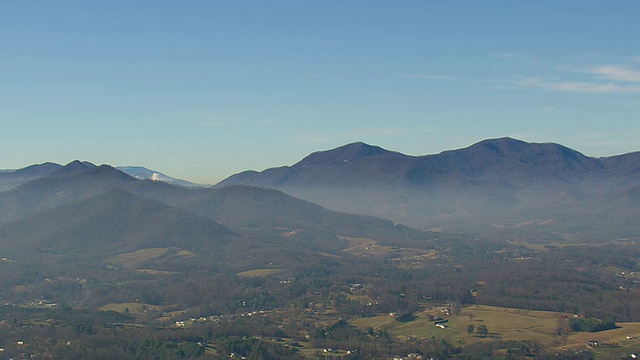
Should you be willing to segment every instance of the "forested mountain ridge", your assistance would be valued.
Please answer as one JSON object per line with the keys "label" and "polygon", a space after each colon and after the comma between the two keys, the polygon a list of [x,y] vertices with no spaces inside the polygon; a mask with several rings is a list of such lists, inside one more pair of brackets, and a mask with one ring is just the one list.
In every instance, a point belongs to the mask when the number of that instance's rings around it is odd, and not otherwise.
{"label": "forested mountain ridge", "polygon": [[[444,229],[474,233],[535,234],[543,239],[571,241],[629,237],[640,231],[640,203],[633,201],[640,192],[640,152],[602,158],[589,157],[559,144],[547,143],[530,143],[510,138],[484,140],[463,149],[445,151],[436,155],[411,156],[359,142],[326,151],[313,152],[294,165],[268,169],[261,172],[247,171],[231,176],[212,188],[218,189],[228,185],[239,184],[276,189],[294,197],[312,202],[331,210],[381,217],[419,229]],[[112,187],[111,179],[142,193],[148,192],[132,178],[107,165],[97,166],[87,162],[76,161],[64,166],[46,163],[0,174],[0,190],[14,190],[0,192],[0,222],[12,220],[69,201],[74,201]],[[193,192],[184,192],[180,189],[166,188],[167,192],[155,191],[150,195],[174,205],[185,207],[220,220],[224,214],[202,209]],[[80,186],[65,194],[65,187],[91,176],[104,178],[102,185]],[[35,193],[46,188],[59,190],[47,195]],[[69,182],[64,180],[77,174],[82,176]],[[213,193],[203,190],[206,197]]]}
{"label": "forested mountain ridge", "polygon": [[52,208],[4,225],[0,229],[0,241],[3,245],[3,254],[14,259],[25,259],[29,258],[33,261],[43,256],[68,258],[69,262],[94,260],[147,248],[170,247],[177,247],[196,252],[219,247],[240,236],[236,232],[214,221],[168,205],[155,200],[140,198],[122,189],[113,189],[102,194]]}
{"label": "forested mountain ridge", "polygon": [[[108,165],[97,166],[85,162],[76,161],[54,169],[11,190],[0,192],[0,233],[1,265],[20,264],[17,269],[0,274],[0,289],[25,281],[36,294],[47,288],[45,278],[40,276],[32,277],[34,265],[38,274],[83,278],[91,275],[94,279],[138,277],[130,271],[147,271],[157,274],[193,271],[231,274],[258,266],[273,266],[277,263],[281,272],[292,273],[294,269],[320,261],[351,246],[343,237],[362,237],[384,246],[426,246],[433,234],[394,224],[389,220],[368,216],[334,212],[312,203],[292,197],[278,190],[239,185],[222,188],[188,188],[157,181],[136,179]],[[81,301],[82,304],[104,302],[97,294]]]}
{"label": "forested mountain ridge", "polygon": [[28,166],[24,168],[16,170],[5,170],[0,173],[0,191],[9,190],[23,183],[43,176],[60,168],[61,165],[50,163],[42,163]]}
{"label": "forested mountain ridge", "polygon": [[[187,188],[158,181],[138,180],[108,165],[96,166],[92,164],[75,161],[40,177],[26,182],[12,190],[0,192],[0,224],[18,220],[79,201],[91,201],[115,190],[120,190],[142,198],[155,200],[172,207],[188,211],[194,215],[200,216],[235,227],[249,229],[271,229],[275,231],[302,229],[322,232],[329,236],[343,235],[352,236],[384,237],[390,240],[415,239],[424,238],[424,233],[403,226],[395,225],[389,220],[367,216],[332,212],[312,203],[292,197],[276,190],[246,186],[233,186],[225,188]],[[301,237],[305,231],[298,231]]]}
{"label": "forested mountain ridge", "polygon": [[23,183],[11,190],[0,192],[0,223],[18,219],[24,216],[32,215],[44,210],[85,198],[95,196],[115,188],[122,187],[137,181],[133,178],[110,166],[106,165],[96,166],[92,164],[74,161],[42,176]]}
{"label": "forested mountain ridge", "polygon": [[[523,229],[523,224],[543,224],[549,235],[553,232],[596,238],[606,233],[621,237],[628,236],[640,229],[640,225],[629,221],[640,216],[640,202],[637,207],[625,204],[616,211],[616,206],[606,206],[621,200],[621,193],[635,194],[640,183],[640,152],[605,158],[592,158],[559,144],[547,143],[530,143],[510,138],[484,140],[463,149],[445,151],[437,155],[410,156],[361,143],[355,143],[327,151],[312,154],[293,165],[256,172],[248,171],[234,175],[222,181],[217,185],[242,184],[276,188],[294,196],[317,203],[330,209],[378,216],[418,228],[441,227],[456,229],[491,231],[516,227]],[[588,217],[590,222],[576,221],[576,213],[581,218]],[[596,221],[606,217],[608,222]]]}
{"label": "forested mountain ridge", "polygon": [[[273,188],[239,184],[206,188],[188,188],[158,181],[136,179],[110,166],[78,161],[63,166],[46,164],[23,171],[31,175],[12,181],[12,188],[0,193],[0,312],[6,320],[0,327],[0,347],[13,357],[42,353],[42,358],[127,358],[227,358],[231,353],[262,358],[317,358],[338,347],[340,357],[350,348],[369,359],[388,358],[395,354],[421,354],[436,358],[473,358],[476,353],[495,355],[525,347],[541,359],[574,352],[556,347],[572,341],[573,331],[561,320],[571,314],[608,319],[605,323],[640,320],[639,243],[633,235],[639,198],[637,153],[595,160],[558,145],[531,146],[509,139],[479,143],[475,148],[438,157],[412,157],[359,143],[332,151],[313,153],[295,166],[295,175],[282,168],[264,172],[279,184],[295,181],[312,189],[331,183],[379,211],[395,211],[393,199],[400,195],[424,214],[448,212],[453,219],[461,200],[473,199],[478,205],[492,201],[519,216],[534,212],[536,205],[548,212],[546,218],[562,218],[579,235],[595,224],[628,222],[629,238],[615,240],[616,233],[598,243],[567,244],[568,238],[553,241],[542,232],[552,224],[532,222],[539,233],[520,232],[518,236],[417,230],[384,218],[333,211]],[[496,313],[538,310],[558,311],[544,329],[545,339],[529,341],[532,316],[510,330],[501,329],[475,305],[500,306]],[[550,212],[546,197],[524,205],[525,194],[544,194],[552,188],[564,189]],[[487,334],[442,325],[444,320],[467,325],[490,324]],[[456,193],[446,204],[422,203],[421,193],[444,198]],[[465,220],[486,219],[469,211]],[[634,343],[625,344],[625,350],[633,350]],[[570,207],[578,201],[585,209]]]}

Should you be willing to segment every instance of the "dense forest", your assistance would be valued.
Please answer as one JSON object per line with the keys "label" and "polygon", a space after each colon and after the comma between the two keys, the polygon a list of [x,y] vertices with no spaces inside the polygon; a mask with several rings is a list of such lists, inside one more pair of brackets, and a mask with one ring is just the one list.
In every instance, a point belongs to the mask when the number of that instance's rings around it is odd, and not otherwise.
{"label": "dense forest", "polygon": [[[542,246],[499,240],[461,238],[431,239],[412,249],[393,247],[388,252],[370,256],[341,251],[321,255],[313,249],[278,250],[277,246],[257,260],[248,253],[243,260],[212,264],[195,258],[185,262],[179,251],[173,250],[137,265],[136,269],[118,268],[107,262],[82,263],[82,279],[77,264],[55,268],[37,267],[6,259],[1,262],[2,318],[0,337],[5,354],[29,354],[51,359],[66,358],[167,358],[227,357],[233,354],[265,359],[310,357],[291,343],[319,349],[336,348],[353,350],[352,358],[377,358],[403,354],[423,354],[435,358],[494,358],[508,349],[508,358],[531,355],[534,347],[537,357],[548,356],[544,346],[537,344],[501,342],[498,338],[482,344],[463,346],[440,339],[402,341],[385,331],[369,329],[364,331],[350,325],[349,320],[391,313],[412,314],[432,305],[447,304],[455,310],[476,304],[533,310],[549,310],[607,320],[608,329],[618,321],[640,321],[640,293],[636,280],[638,248],[633,242],[599,245]],[[592,323],[571,323],[569,331],[588,331]],[[119,311],[99,309],[108,304],[133,304]],[[261,268],[263,275],[242,276],[242,271]],[[138,270],[154,268],[154,272]],[[185,319],[189,326],[180,326]],[[428,253],[429,257],[414,255]]]}
{"label": "dense forest", "polygon": [[[308,358],[378,358],[490,359],[623,357],[640,350],[635,341],[640,335],[633,322],[640,322],[639,244],[636,238],[577,241],[577,233],[568,241],[558,241],[559,235],[514,228],[507,233],[485,231],[485,235],[414,229],[376,217],[335,212],[275,190],[239,185],[221,188],[187,189],[159,182],[136,180],[110,167],[75,162],[0,194],[0,357],[46,359]],[[617,341],[609,341],[597,334],[615,332]],[[593,339],[580,337],[582,333],[595,334]]]}

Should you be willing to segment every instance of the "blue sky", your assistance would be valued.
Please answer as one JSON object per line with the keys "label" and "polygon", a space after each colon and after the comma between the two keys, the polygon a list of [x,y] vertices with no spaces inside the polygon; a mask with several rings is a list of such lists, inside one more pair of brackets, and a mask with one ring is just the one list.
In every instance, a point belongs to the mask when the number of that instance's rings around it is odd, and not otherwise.
{"label": "blue sky", "polygon": [[0,169],[18,168],[47,161],[64,164],[75,159],[114,165],[142,165],[176,177],[209,184],[241,171],[293,164],[311,152],[360,141],[412,155],[424,155],[464,147],[487,138],[510,136],[533,142],[558,142],[590,156],[607,156],[640,150],[640,4],[636,1],[371,1],[16,1],[0,1],[0,150],[3,154]]}

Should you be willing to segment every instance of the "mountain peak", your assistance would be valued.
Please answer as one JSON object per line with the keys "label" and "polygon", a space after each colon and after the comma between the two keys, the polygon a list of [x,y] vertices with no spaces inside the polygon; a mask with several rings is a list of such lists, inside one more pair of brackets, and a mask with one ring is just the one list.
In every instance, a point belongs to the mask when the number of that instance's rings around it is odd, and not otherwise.
{"label": "mountain peak", "polygon": [[380,147],[367,144],[363,142],[356,142],[329,150],[316,152],[309,155],[293,166],[304,166],[356,161],[361,158],[386,154],[390,154],[391,152]]}
{"label": "mountain peak", "polygon": [[80,179],[88,177],[99,177],[115,179],[119,179],[123,181],[135,181],[135,179],[127,174],[109,165],[104,165],[97,166],[89,162],[86,162],[75,160],[35,180],[38,181],[68,181],[64,179],[76,178]]}
{"label": "mountain peak", "polygon": [[75,160],[71,162],[63,166],[63,167],[68,168],[87,168],[87,169],[96,167],[96,165],[90,162],[77,160]]}
{"label": "mountain peak", "polygon": [[31,165],[24,168],[19,169],[15,170],[9,170],[4,173],[11,174],[18,177],[26,179],[30,179],[40,177],[52,172],[61,168],[62,166],[54,163],[48,162],[43,163]]}
{"label": "mountain peak", "polygon": [[486,180],[485,175],[495,180],[499,178],[503,179],[521,176],[534,178],[547,177],[568,177],[598,169],[602,167],[601,163],[596,159],[590,158],[577,151],[556,143],[531,143],[507,137],[484,140],[463,149],[446,151],[438,155],[427,157],[436,162],[438,166],[445,168],[451,171],[461,171],[468,176],[480,176]]}
{"label": "mountain peak", "polygon": [[95,167],[97,166],[89,162],[84,162],[79,160],[75,160],[71,162],[50,173],[50,177],[63,177],[77,175],[85,172],[91,169],[97,168]]}
{"label": "mountain peak", "polygon": [[147,179],[155,181],[160,181],[176,185],[187,187],[197,187],[202,185],[193,183],[188,181],[175,178],[169,176],[160,172],[153,170],[140,166],[119,166],[115,168],[139,180],[145,180]]}
{"label": "mountain peak", "polygon": [[521,140],[516,139],[509,137],[504,137],[500,138],[492,139],[487,139],[479,142],[470,146],[469,149],[476,148],[483,148],[490,149],[494,151],[499,153],[503,153],[506,151],[516,151],[521,150],[525,148],[530,144]]}
{"label": "mountain peak", "polygon": [[574,161],[584,161],[589,158],[577,151],[556,143],[539,143],[527,142],[509,137],[502,137],[504,138],[489,139],[481,141],[463,149],[446,151],[441,154],[464,154],[465,157],[499,157],[512,158],[527,162],[531,161],[535,162],[539,157],[548,157],[563,158]]}

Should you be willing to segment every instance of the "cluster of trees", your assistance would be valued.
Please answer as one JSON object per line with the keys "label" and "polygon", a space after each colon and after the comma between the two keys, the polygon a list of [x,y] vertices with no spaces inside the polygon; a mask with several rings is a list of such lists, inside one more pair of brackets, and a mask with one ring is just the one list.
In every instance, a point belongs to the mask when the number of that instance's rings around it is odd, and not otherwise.
{"label": "cluster of trees", "polygon": [[[615,276],[615,271],[637,272],[640,268],[637,261],[640,246],[631,244],[623,245],[578,245],[562,247],[547,246],[546,251],[532,251],[516,244],[502,244],[503,249],[497,250],[489,244],[471,244],[462,251],[450,253],[455,263],[459,264],[459,271],[456,275],[460,282],[474,289],[477,296],[471,301],[480,304],[527,309],[545,310],[576,313],[601,318],[610,318],[620,321],[640,321],[640,287],[631,279]],[[470,249],[477,250],[475,254],[469,253]]]}
{"label": "cluster of trees", "polygon": [[[576,320],[569,327],[575,331],[599,331],[614,327],[616,321],[640,321],[640,291],[634,280],[613,275],[611,268],[624,268],[630,272],[639,270],[636,261],[639,251],[631,245],[547,247],[543,252],[533,251],[513,243],[460,238],[426,241],[414,247],[437,250],[437,257],[412,266],[402,266],[382,258],[371,258],[334,251],[331,256],[293,245],[285,251],[281,243],[254,257],[254,249],[247,249],[241,257],[212,261],[190,258],[189,264],[169,254],[167,259],[150,261],[147,265],[163,265],[176,273],[146,274],[130,269],[109,269],[103,263],[87,264],[84,278],[70,278],[64,271],[78,271],[79,264],[67,264],[53,271],[35,268],[33,264],[7,262],[0,265],[0,287],[3,302],[19,305],[35,299],[46,299],[59,305],[50,309],[38,309],[19,306],[0,306],[0,313],[9,324],[0,326],[0,337],[7,345],[23,338],[51,339],[51,344],[29,345],[54,358],[99,357],[101,352],[115,351],[122,358],[144,357],[152,353],[163,353],[169,358],[202,356],[204,349],[197,342],[213,342],[219,351],[252,354],[256,358],[295,358],[295,352],[289,347],[254,338],[258,336],[290,336],[300,340],[310,333],[313,345],[359,349],[360,357],[415,352],[443,358],[455,355],[459,357],[474,348],[462,349],[435,340],[406,344],[396,342],[384,332],[363,332],[340,320],[327,327],[310,324],[296,324],[294,319],[284,319],[279,323],[253,322],[249,326],[236,318],[233,322],[194,328],[191,338],[179,338],[163,329],[150,327],[138,334],[112,326],[116,323],[136,323],[155,326],[163,311],[187,310],[188,317],[194,317],[275,309],[314,310],[318,308],[331,309],[336,318],[349,319],[393,312],[401,314],[399,320],[410,321],[415,311],[428,301],[461,305],[475,303],[529,309],[552,310],[587,314],[612,321],[597,321],[590,317]],[[134,302],[156,305],[162,309],[130,314],[89,310],[111,302],[119,303]],[[258,266],[278,268],[283,270],[267,277],[240,278],[235,273]],[[471,336],[487,337],[490,330],[481,325],[468,331]],[[530,345],[517,344],[510,348],[513,355],[532,352]],[[356,296],[348,296],[354,283],[364,284]],[[101,342],[100,338],[113,340],[111,345]],[[478,352],[494,354],[493,350],[482,349]]]}
{"label": "cluster of trees", "polygon": [[217,341],[217,348],[219,353],[230,356],[232,354],[237,357],[246,357],[250,359],[260,360],[277,359],[298,359],[303,358],[298,354],[297,354],[294,348],[271,342],[255,338],[228,337]]}
{"label": "cluster of trees", "polygon": [[148,359],[164,359],[169,360],[176,359],[197,359],[202,357],[205,353],[205,348],[195,343],[191,343],[187,342],[181,343],[156,339],[141,339],[131,340],[125,343],[120,339],[111,339],[116,342],[109,344],[94,341],[90,342],[85,341],[76,344],[72,343],[61,345],[56,345],[48,349],[42,354],[42,358],[47,359]]}
{"label": "cluster of trees", "polygon": [[476,334],[481,337],[485,337],[490,334],[489,333],[488,327],[485,325],[479,325],[477,328],[473,325],[468,325],[467,329],[467,333],[470,335]]}
{"label": "cluster of trees", "polygon": [[603,331],[616,328],[615,322],[611,320],[600,320],[592,318],[571,318],[569,321],[569,326],[572,330],[576,331],[589,332],[594,332]]}
{"label": "cluster of trees", "polygon": [[[315,250],[274,242],[273,247],[258,253],[241,246],[230,253],[235,255],[213,261],[197,258],[180,258],[168,255],[143,265],[176,272],[157,275],[139,273],[132,269],[110,269],[103,264],[68,263],[54,270],[23,263],[3,263],[0,275],[0,287],[7,302],[46,299],[71,306],[96,307],[112,302],[139,302],[161,306],[171,304],[177,308],[205,307],[209,312],[222,313],[299,306],[318,301],[335,303],[337,311],[344,316],[365,316],[394,311],[404,313],[416,310],[425,299],[460,304],[474,303],[509,307],[584,313],[598,318],[611,317],[619,321],[640,320],[640,290],[632,280],[612,276],[607,267],[619,267],[633,271],[639,270],[635,260],[640,254],[638,245],[587,245],[556,248],[549,246],[545,252],[532,251],[516,244],[498,241],[459,238],[442,240],[426,240],[412,245],[419,248],[437,250],[438,256],[415,266],[398,266],[381,258],[359,257],[337,251],[333,256],[319,255]],[[370,306],[341,297],[348,291],[347,283],[367,283],[366,296],[376,301]],[[285,271],[268,278],[239,278],[234,274],[253,266],[278,267]],[[67,271],[75,275],[79,268],[83,269],[85,278],[71,278]],[[280,280],[289,280],[285,286]]]}

